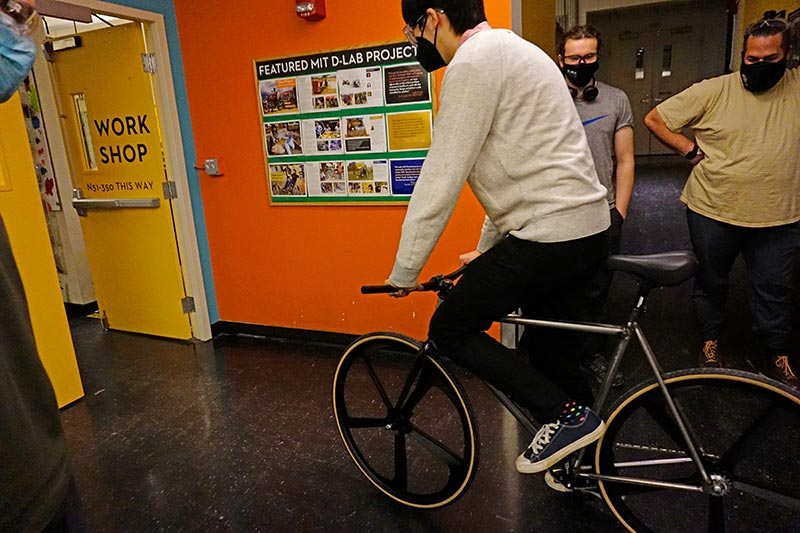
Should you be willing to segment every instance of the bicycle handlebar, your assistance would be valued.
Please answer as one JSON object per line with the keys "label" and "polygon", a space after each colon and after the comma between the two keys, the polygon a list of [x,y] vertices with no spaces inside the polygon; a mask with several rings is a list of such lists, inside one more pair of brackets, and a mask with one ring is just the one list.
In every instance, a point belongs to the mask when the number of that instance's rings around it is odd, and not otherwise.
{"label": "bicycle handlebar", "polygon": [[[422,292],[447,290],[452,287],[452,282],[463,274],[468,265],[464,265],[449,274],[434,276],[427,281],[421,284],[417,287],[409,290],[412,292]],[[386,284],[384,285],[368,285],[362,286],[360,290],[362,294],[381,294],[398,292],[399,288]]]}

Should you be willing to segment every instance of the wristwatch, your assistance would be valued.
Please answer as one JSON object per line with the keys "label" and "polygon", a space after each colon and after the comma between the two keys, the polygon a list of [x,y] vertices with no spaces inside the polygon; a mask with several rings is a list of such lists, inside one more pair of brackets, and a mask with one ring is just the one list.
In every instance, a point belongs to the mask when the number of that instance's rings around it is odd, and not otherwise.
{"label": "wristwatch", "polygon": [[699,149],[697,142],[695,142],[693,148],[683,156],[688,160],[692,160],[698,155]]}

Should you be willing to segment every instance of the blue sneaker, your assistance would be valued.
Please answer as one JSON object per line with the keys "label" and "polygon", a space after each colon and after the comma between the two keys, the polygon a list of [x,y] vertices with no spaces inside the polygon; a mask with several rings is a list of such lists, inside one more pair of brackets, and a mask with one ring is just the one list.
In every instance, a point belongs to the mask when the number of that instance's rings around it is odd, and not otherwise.
{"label": "blue sneaker", "polygon": [[605,425],[601,418],[591,410],[587,408],[582,418],[576,423],[563,423],[559,421],[543,425],[534,437],[530,445],[516,460],[516,467],[519,473],[537,473],[542,472],[557,464],[573,452],[586,446],[599,439],[605,431]]}

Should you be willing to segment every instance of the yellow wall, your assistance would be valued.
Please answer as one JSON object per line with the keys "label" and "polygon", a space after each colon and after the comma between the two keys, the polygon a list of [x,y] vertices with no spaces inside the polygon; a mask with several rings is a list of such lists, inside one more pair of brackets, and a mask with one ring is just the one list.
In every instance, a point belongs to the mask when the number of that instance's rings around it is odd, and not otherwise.
{"label": "yellow wall", "polygon": [[764,12],[770,10],[780,11],[785,9],[788,14],[800,7],[800,0],[748,0],[740,2],[740,11],[742,14],[742,21],[745,27],[749,24],[761,18]]}
{"label": "yellow wall", "polygon": [[555,16],[555,0],[522,0],[522,37],[529,41],[534,43],[555,59],[556,55],[555,34],[556,21]]}
{"label": "yellow wall", "polygon": [[800,8],[800,0],[739,0],[739,11],[738,28],[736,28],[736,38],[734,39],[733,60],[736,69],[739,68],[742,43],[744,32],[748,25],[760,19],[763,15],[765,11],[772,10],[778,11],[786,9],[787,15],[796,9]]}
{"label": "yellow wall", "polygon": [[45,221],[18,96],[14,96],[10,101],[0,105],[0,166],[0,209],[6,226],[28,300],[35,338],[41,359],[54,387],[59,408],[82,397],[83,391],[74,350],[59,286],[54,260]]}

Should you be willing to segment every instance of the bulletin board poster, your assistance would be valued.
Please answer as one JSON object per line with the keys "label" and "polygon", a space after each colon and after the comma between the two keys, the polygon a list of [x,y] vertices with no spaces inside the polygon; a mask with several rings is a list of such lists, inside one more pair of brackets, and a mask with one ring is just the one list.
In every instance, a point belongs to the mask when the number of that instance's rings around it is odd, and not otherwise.
{"label": "bulletin board poster", "polygon": [[432,77],[416,62],[415,48],[405,42],[278,59],[254,61],[269,189],[272,204],[379,204],[408,202],[431,144],[433,121]]}

